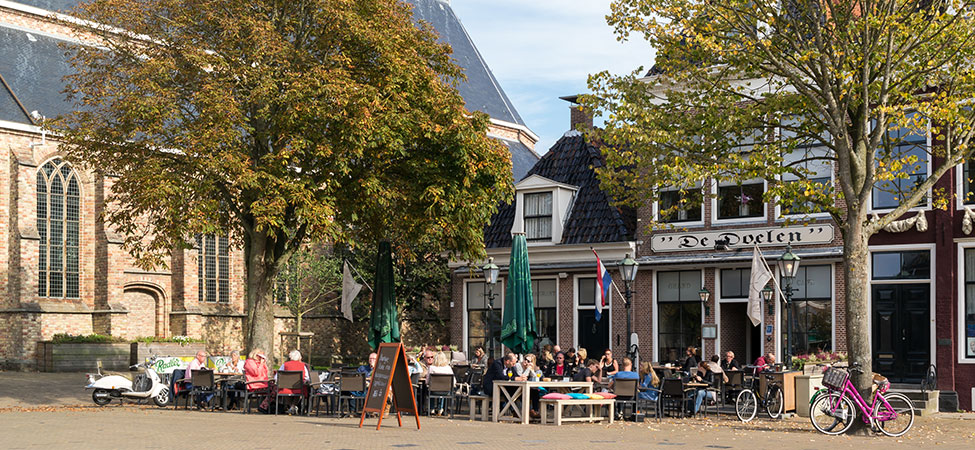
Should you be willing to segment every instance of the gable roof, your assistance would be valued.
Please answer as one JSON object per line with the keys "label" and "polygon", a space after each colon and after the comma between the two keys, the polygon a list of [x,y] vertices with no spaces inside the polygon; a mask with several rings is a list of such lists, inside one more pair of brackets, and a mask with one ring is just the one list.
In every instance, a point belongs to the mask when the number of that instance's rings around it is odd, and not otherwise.
{"label": "gable roof", "polygon": [[[559,139],[528,173],[527,177],[537,175],[565,185],[579,186],[564,228],[561,244],[574,244],[632,241],[636,224],[636,211],[630,208],[611,206],[609,196],[601,190],[594,169],[604,166],[604,161],[598,147],[587,142],[584,135],[570,132]],[[485,247],[490,248],[502,248],[511,246],[511,230],[515,215],[515,202],[501,206],[484,231]]]}
{"label": "gable roof", "polygon": [[[18,29],[0,25],[0,72],[12,92],[7,92],[0,84],[0,119],[27,124],[33,124],[23,111],[38,111],[41,115],[51,118],[72,111],[71,104],[67,102],[62,92],[64,85],[62,78],[71,72],[70,64],[59,44],[65,41],[37,32],[29,32]],[[11,94],[21,101],[23,109],[15,102],[2,100],[4,96]]]}
{"label": "gable roof", "polygon": [[467,79],[457,87],[466,103],[468,109],[484,112],[493,118],[515,124],[523,125],[525,124],[477,49],[474,43],[447,1],[440,0],[404,0],[414,6],[413,14],[415,19],[429,22],[440,35],[441,41],[450,45],[453,51],[452,57],[464,71]]}

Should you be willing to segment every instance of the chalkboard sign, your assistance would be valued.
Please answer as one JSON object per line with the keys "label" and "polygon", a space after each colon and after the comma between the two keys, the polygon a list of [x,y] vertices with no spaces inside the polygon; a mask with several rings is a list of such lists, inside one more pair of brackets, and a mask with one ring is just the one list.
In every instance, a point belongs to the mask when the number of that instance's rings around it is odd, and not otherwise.
{"label": "chalkboard sign", "polygon": [[361,428],[367,412],[374,412],[379,413],[379,421],[377,425],[377,430],[380,428],[390,394],[393,398],[393,409],[397,414],[398,424],[402,426],[401,412],[410,412],[415,416],[418,430],[420,426],[417,408],[414,394],[410,379],[405,350],[401,343],[382,343],[377,352],[377,362],[371,378],[365,404],[360,421]]}

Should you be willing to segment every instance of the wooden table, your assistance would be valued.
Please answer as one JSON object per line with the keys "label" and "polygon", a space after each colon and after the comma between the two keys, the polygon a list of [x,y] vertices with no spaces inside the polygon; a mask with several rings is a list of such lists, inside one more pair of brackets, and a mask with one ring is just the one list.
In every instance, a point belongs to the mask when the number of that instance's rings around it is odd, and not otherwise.
{"label": "wooden table", "polygon": [[[542,387],[551,392],[560,392],[578,390],[584,390],[586,394],[591,394],[593,390],[593,383],[583,381],[577,382],[551,381],[495,381],[493,385],[492,422],[503,420],[515,421],[524,424],[529,424],[530,393],[532,388]],[[502,411],[502,396],[506,403]],[[515,389],[500,389],[503,387],[507,387]]]}

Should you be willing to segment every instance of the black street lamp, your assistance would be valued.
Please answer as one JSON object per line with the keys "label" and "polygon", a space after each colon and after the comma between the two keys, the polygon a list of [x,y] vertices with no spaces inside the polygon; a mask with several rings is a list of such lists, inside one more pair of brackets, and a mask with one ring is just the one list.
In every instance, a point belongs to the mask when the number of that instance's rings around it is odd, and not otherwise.
{"label": "black street lamp", "polygon": [[793,324],[792,311],[792,296],[794,292],[793,283],[797,274],[800,263],[800,257],[792,252],[791,248],[791,244],[787,244],[786,250],[777,262],[781,277],[785,285],[783,291],[785,298],[787,321],[787,339],[786,354],[783,362],[788,370],[792,365],[791,358],[793,354],[794,344],[792,333]]}
{"label": "black street lamp", "polygon": [[706,317],[710,315],[710,308],[707,302],[708,302],[711,294],[709,290],[702,286],[702,288],[699,292],[699,297],[704,308],[705,312],[705,317],[702,321],[702,323],[706,322]]}
{"label": "black street lamp", "polygon": [[622,276],[624,284],[625,295],[626,323],[627,347],[626,354],[635,365],[637,361],[636,356],[638,352],[634,347],[632,340],[631,310],[630,312],[633,292],[632,286],[637,274],[639,264],[631,258],[629,254],[626,254],[624,259],[618,263],[618,267]]}
{"label": "black street lamp", "polygon": [[767,312],[768,315],[774,315],[774,302],[772,301],[774,293],[773,289],[770,286],[766,285],[766,287],[761,290],[761,294],[766,304]]}
{"label": "black street lamp", "polygon": [[491,257],[486,265],[481,268],[483,274],[485,278],[485,283],[489,293],[486,296],[488,303],[488,315],[487,320],[489,337],[488,346],[489,358],[495,358],[495,353],[494,342],[495,338],[494,333],[494,302],[496,295],[494,292],[494,287],[497,283],[499,272],[499,267],[493,263],[493,257]]}

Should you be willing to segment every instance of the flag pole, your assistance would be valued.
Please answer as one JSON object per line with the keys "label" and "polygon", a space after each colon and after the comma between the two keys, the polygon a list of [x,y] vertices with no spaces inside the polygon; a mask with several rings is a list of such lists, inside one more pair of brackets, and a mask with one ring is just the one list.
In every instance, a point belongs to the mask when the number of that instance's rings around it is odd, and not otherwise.
{"label": "flag pole", "polygon": [[370,290],[371,293],[374,293],[373,289],[370,287],[368,283],[366,283],[364,278],[354,266],[352,263],[351,263],[346,259],[344,259],[344,263],[348,264],[349,267],[353,270],[360,280],[365,287]]}

